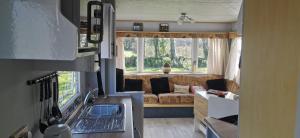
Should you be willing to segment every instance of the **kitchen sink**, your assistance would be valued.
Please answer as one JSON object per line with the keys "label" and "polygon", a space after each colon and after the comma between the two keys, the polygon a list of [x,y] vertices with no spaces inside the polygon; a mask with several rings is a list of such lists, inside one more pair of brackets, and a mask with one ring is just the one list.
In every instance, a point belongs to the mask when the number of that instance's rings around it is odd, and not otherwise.
{"label": "kitchen sink", "polygon": [[86,107],[78,118],[75,122],[72,128],[72,133],[105,133],[120,132],[124,132],[125,130],[125,108],[124,104],[97,104],[90,106]]}

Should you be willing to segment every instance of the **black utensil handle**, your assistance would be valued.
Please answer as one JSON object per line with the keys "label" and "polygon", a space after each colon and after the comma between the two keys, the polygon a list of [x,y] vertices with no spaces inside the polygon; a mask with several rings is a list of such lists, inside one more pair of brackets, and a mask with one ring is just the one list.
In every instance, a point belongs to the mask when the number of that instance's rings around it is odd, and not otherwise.
{"label": "black utensil handle", "polygon": [[58,82],[54,82],[52,83],[53,87],[53,101],[55,105],[57,102],[57,84],[56,83]]}
{"label": "black utensil handle", "polygon": [[48,81],[48,98],[49,100],[52,96],[52,92],[51,85],[52,78],[49,78]]}
{"label": "black utensil handle", "polygon": [[48,98],[48,85],[47,80],[44,80],[44,100],[47,100]]}
{"label": "black utensil handle", "polygon": [[57,85],[56,88],[57,88],[56,91],[56,99],[57,99],[56,103],[58,104],[59,96],[59,83],[58,74],[55,78],[56,84]]}
{"label": "black utensil handle", "polygon": [[[96,1],[89,1],[87,7],[87,11],[88,9],[87,14],[88,14],[87,17],[87,41],[91,43],[98,43],[102,42],[103,36],[103,6],[102,2]],[[97,30],[98,36],[99,34],[98,40],[93,40],[91,39],[92,31],[92,6],[95,5],[100,6],[100,9],[97,9],[96,12],[97,18],[101,19],[100,20],[100,24],[96,24],[95,27],[96,25],[98,29]]]}
{"label": "black utensil handle", "polygon": [[40,83],[40,102],[42,102],[44,98],[44,91],[43,93],[44,89],[44,84],[42,80]]}

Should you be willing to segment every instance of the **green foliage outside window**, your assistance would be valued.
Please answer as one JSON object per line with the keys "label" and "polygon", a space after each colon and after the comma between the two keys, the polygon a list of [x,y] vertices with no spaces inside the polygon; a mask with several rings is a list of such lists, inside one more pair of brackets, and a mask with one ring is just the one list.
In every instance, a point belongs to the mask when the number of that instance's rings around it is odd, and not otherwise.
{"label": "green foliage outside window", "polygon": [[58,103],[59,107],[62,107],[67,104],[67,102],[75,96],[76,96],[79,91],[80,86],[79,88],[80,83],[79,80],[79,73],[77,72],[73,72],[61,71],[60,70],[58,79],[59,83],[59,96]]}
{"label": "green foliage outside window", "polygon": [[[192,68],[192,62],[193,38],[144,38],[144,55],[143,59],[144,65],[143,72],[161,72],[162,66],[163,68],[164,63],[169,63],[172,68],[172,72],[191,72]],[[138,54],[137,50],[138,48],[138,38],[128,37],[124,37],[123,41],[125,60],[125,64],[126,72],[137,72],[137,68]],[[199,41],[200,44],[197,49],[198,56],[197,61],[197,72],[201,72],[203,73],[207,72],[207,59],[208,51],[207,40],[201,39]]]}

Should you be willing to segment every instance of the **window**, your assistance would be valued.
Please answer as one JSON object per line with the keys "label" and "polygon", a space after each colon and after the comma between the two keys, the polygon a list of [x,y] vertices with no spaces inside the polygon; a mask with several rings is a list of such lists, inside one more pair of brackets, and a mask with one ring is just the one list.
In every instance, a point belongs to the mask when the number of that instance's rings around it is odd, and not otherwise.
{"label": "window", "polygon": [[170,39],[168,38],[145,38],[144,41],[144,72],[159,72],[164,64],[164,63],[169,62],[171,61],[170,56]]}
{"label": "window", "polygon": [[192,66],[192,50],[193,42],[192,38],[175,38],[173,39],[174,43],[171,49],[172,49],[171,55],[171,59],[172,65],[171,63],[172,71],[173,72],[191,72]]}
{"label": "window", "polygon": [[171,64],[172,70],[172,72],[189,72],[191,71],[192,63],[192,58],[191,54],[192,50],[192,38],[145,38],[144,43],[144,72],[160,72],[162,67],[163,67],[164,63],[168,63]]}
{"label": "window", "polygon": [[126,72],[137,72],[137,50],[138,46],[137,48],[138,39],[133,37],[124,37],[122,41],[123,47],[124,45],[124,50],[125,64]]}
{"label": "window", "polygon": [[59,73],[58,71],[59,77],[58,76],[59,90],[59,95],[58,104],[60,108],[62,108],[69,104],[68,103],[68,102],[75,98],[79,95],[80,87],[80,73],[78,72],[72,72],[60,71]]}
{"label": "window", "polygon": [[198,39],[197,54],[197,67],[196,72],[205,73],[207,73],[207,66],[208,50],[208,39]]}
{"label": "window", "polygon": [[[85,34],[80,34],[80,45],[81,49],[83,47],[96,47],[96,44],[90,43],[87,42],[87,35]],[[95,35],[91,35],[92,40],[93,39],[96,39],[97,36]]]}
{"label": "window", "polygon": [[207,73],[208,44],[208,39],[200,38],[151,38],[147,37],[143,38],[131,37],[122,37],[122,44],[124,48],[125,66],[125,73],[144,72],[155,72],[160,73],[162,72],[162,68],[165,63],[169,63],[171,66],[172,72],[193,73]]}

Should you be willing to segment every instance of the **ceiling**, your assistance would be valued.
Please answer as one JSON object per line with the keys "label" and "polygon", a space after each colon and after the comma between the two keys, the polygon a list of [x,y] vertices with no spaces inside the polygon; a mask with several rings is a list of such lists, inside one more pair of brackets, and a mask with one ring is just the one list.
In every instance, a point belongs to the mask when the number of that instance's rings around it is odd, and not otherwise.
{"label": "ceiling", "polygon": [[179,17],[181,12],[186,12],[188,16],[192,17],[195,21],[200,22],[232,22],[237,21],[238,16],[241,6],[242,0],[116,0],[116,12],[117,12],[116,16],[117,20],[132,20],[137,21],[135,20],[150,21],[177,21],[178,17]]}

